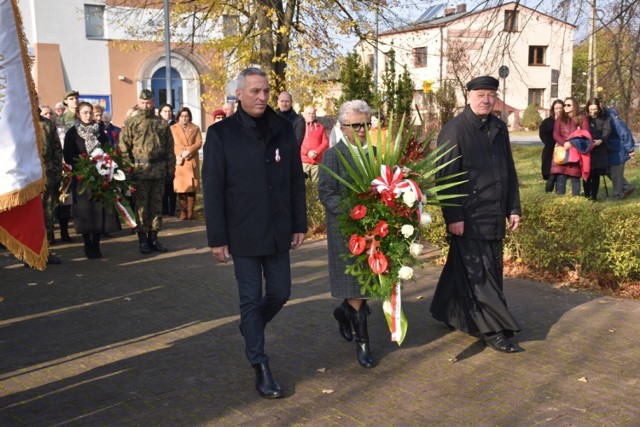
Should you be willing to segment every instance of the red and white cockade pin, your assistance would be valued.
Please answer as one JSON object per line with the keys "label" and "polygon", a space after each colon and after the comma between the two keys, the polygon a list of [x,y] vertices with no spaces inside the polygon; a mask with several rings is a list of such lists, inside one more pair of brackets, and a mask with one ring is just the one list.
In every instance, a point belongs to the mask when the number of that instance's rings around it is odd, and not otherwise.
{"label": "red and white cockade pin", "polygon": [[279,149],[278,147],[275,151],[275,160],[278,164],[279,163],[281,159],[279,151]]}

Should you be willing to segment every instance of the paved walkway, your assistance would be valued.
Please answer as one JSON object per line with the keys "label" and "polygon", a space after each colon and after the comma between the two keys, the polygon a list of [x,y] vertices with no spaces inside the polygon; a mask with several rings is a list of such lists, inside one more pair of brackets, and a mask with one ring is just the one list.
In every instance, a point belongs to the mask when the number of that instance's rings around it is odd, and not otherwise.
{"label": "paved walkway", "polygon": [[640,426],[640,302],[556,289],[549,285],[525,280],[506,280],[505,289],[510,306],[524,328],[519,340],[527,352],[508,355],[494,352],[464,333],[450,332],[429,316],[428,309],[440,268],[431,264],[418,271],[416,282],[407,284],[404,295],[409,331],[402,348],[391,342],[379,302],[372,303],[370,333],[378,367],[367,370],[356,364],[354,345],[341,339],[331,313],[336,303],[328,293],[325,240],[308,242],[292,256],[294,284],[290,301],[268,329],[267,346],[274,375],[283,386],[287,398],[275,401],[261,400],[253,388],[254,373],[244,358],[243,342],[238,331],[238,312],[232,266],[214,263],[207,249],[202,223],[170,221],[160,238],[172,251],[148,256],[139,255],[135,237],[125,230],[104,242],[102,260],[85,260],[79,243],[53,246],[64,262],[43,272],[26,269],[5,251],[0,251],[0,426],[61,426],[235,426],[240,425],[383,426]]}

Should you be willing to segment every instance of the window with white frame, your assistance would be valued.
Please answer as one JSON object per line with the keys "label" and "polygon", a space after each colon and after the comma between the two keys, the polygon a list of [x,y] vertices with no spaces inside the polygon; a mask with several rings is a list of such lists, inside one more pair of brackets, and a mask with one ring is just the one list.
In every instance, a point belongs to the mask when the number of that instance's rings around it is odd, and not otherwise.
{"label": "window with white frame", "polygon": [[534,89],[529,89],[528,92],[528,105],[533,104],[538,107],[540,107],[544,105],[544,95],[545,89],[536,88]]}

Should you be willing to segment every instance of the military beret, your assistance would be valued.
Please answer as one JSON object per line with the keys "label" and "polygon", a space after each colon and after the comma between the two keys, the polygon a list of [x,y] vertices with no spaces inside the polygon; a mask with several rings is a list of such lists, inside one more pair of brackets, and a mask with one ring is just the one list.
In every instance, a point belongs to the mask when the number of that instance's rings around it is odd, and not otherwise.
{"label": "military beret", "polygon": [[467,83],[466,87],[468,91],[484,89],[497,90],[499,86],[499,82],[496,78],[489,76],[481,76],[473,79]]}
{"label": "military beret", "polygon": [[213,111],[212,115],[214,119],[218,116],[222,116],[226,117],[226,115],[224,111],[220,109],[216,109],[218,110]]}
{"label": "military beret", "polygon": [[67,91],[64,97],[64,99],[66,99],[72,96],[79,97],[79,92],[74,90],[69,90],[71,91]]}
{"label": "military beret", "polygon": [[153,92],[149,89],[142,89],[139,95],[139,99],[144,100],[150,100],[154,99]]}

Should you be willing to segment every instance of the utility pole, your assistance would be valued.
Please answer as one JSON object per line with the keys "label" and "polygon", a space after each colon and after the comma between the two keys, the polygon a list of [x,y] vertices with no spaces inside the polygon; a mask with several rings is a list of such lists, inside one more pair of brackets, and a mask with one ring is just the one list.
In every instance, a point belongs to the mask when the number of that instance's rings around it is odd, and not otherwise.
{"label": "utility pole", "polygon": [[166,88],[166,102],[173,105],[171,81],[172,74],[171,63],[170,35],[169,3],[168,0],[164,0],[165,33],[165,55],[166,63],[165,67],[166,73],[165,72]]}
{"label": "utility pole", "polygon": [[595,63],[596,58],[595,49],[596,42],[595,39],[595,30],[596,8],[596,0],[591,0],[591,8],[590,31],[589,39],[588,62],[588,67],[586,95],[587,100],[597,95],[596,90],[597,81]]}

